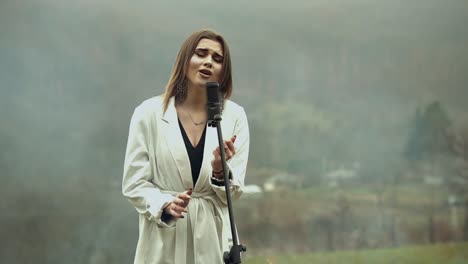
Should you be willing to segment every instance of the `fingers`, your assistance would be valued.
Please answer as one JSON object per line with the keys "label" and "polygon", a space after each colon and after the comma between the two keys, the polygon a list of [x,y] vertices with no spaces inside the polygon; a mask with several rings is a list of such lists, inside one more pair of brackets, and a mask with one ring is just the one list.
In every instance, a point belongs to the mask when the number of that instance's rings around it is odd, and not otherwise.
{"label": "fingers", "polygon": [[191,199],[191,196],[190,196],[192,192],[192,190],[189,190],[185,191],[181,193],[177,194],[176,198],[177,196],[178,198],[186,200],[187,199]]}
{"label": "fingers", "polygon": [[[226,161],[230,160],[235,154],[236,153],[236,149],[234,145],[234,143],[237,137],[235,134],[230,140],[224,140],[224,149]],[[213,159],[211,163],[214,171],[218,171],[222,168],[221,159],[221,152],[219,146],[215,148],[215,149],[212,153],[214,158]]]}
{"label": "fingers", "polygon": [[[232,150],[225,146],[224,150],[225,154],[226,160],[229,160],[234,154],[234,152]],[[219,147],[218,146],[216,150],[217,152],[217,156],[218,154],[220,158],[221,157],[221,153]]]}
{"label": "fingers", "polygon": [[236,150],[234,146],[234,143],[231,141],[225,141],[225,151],[227,146],[227,148],[228,148],[226,152],[230,152],[231,156],[233,156],[235,154]]}
{"label": "fingers", "polygon": [[176,197],[173,201],[173,203],[177,205],[185,208],[188,203],[184,202],[186,201],[180,198]]}
{"label": "fingers", "polygon": [[[226,160],[228,160],[236,153],[236,149],[232,140],[225,140],[224,143],[224,149],[226,157]],[[216,158],[220,157],[221,153],[218,145],[213,153],[213,154],[215,157]],[[233,137],[234,140],[235,142],[235,137]],[[215,153],[216,152],[218,153]]]}
{"label": "fingers", "polygon": [[188,190],[178,194],[177,195],[173,200],[164,210],[169,214],[176,218],[184,218],[184,213],[188,213],[187,207],[191,199],[192,189]]}
{"label": "fingers", "polygon": [[175,217],[176,218],[184,218],[184,217],[183,213],[187,213],[189,211],[183,207],[178,205],[173,202],[167,207],[167,213]]}
{"label": "fingers", "polygon": [[181,193],[180,192],[174,200],[175,201],[176,199],[180,201],[181,202],[177,203],[179,205],[185,207],[187,207],[188,203],[189,203],[191,198],[192,190],[188,190]]}

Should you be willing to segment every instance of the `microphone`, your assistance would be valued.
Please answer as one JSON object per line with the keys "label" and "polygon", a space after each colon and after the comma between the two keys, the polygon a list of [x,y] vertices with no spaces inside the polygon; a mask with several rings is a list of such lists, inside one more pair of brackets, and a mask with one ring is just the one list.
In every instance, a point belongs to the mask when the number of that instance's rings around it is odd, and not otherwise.
{"label": "microphone", "polygon": [[216,116],[220,117],[219,116],[221,113],[221,106],[219,88],[219,83],[215,82],[206,82],[207,105],[207,121],[209,125],[214,123],[212,122],[215,121]]}

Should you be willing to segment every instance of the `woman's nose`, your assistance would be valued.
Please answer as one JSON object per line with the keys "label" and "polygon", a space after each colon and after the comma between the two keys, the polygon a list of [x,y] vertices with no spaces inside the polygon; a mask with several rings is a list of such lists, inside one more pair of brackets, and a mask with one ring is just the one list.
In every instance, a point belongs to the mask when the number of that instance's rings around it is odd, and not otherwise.
{"label": "woman's nose", "polygon": [[212,64],[212,60],[211,56],[207,56],[203,64],[205,66],[210,66],[210,68]]}

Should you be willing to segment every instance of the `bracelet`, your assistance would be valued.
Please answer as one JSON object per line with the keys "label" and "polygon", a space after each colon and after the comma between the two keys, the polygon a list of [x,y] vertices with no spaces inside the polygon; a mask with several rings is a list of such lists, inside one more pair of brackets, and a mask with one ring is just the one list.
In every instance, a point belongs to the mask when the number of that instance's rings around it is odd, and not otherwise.
{"label": "bracelet", "polygon": [[213,169],[213,173],[216,174],[221,174],[223,171],[223,169],[219,170],[221,171],[214,171]]}
{"label": "bracelet", "polygon": [[220,178],[219,178],[215,176],[215,172],[213,171],[211,178],[216,181],[219,182],[224,182],[224,177]]}
{"label": "bracelet", "polygon": [[224,184],[225,186],[224,179],[219,179],[213,176],[211,178],[212,185],[213,184],[217,186],[224,186]]}

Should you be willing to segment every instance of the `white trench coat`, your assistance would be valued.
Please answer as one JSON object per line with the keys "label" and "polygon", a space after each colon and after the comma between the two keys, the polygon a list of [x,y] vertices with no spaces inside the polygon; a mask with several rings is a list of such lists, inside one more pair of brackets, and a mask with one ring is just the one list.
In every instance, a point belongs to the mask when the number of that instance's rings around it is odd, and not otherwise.
{"label": "white trench coat", "polygon": [[[203,160],[198,180],[193,187],[190,162],[179,126],[173,97],[169,103],[167,111],[162,113],[162,96],[156,96],[145,101],[135,109],[131,120],[125,157],[122,190],[123,194],[136,209],[139,214],[139,236],[134,263],[157,264],[212,264],[223,263],[222,256],[224,251],[228,251],[232,243],[232,238],[227,211],[225,189],[212,184],[210,180],[212,170],[211,166],[212,152],[218,145],[216,128],[207,127]],[[232,136],[237,135],[235,143],[236,153],[227,163],[232,173],[231,192],[234,201],[241,195],[245,177],[249,148],[249,131],[246,114],[243,108],[232,101],[226,100],[221,123],[223,138],[229,140]],[[173,200],[175,194],[193,188],[192,199],[187,208],[189,213],[183,218],[167,223],[161,221],[162,208]]]}

